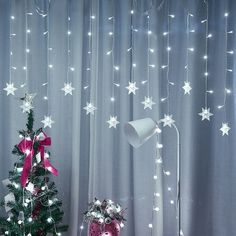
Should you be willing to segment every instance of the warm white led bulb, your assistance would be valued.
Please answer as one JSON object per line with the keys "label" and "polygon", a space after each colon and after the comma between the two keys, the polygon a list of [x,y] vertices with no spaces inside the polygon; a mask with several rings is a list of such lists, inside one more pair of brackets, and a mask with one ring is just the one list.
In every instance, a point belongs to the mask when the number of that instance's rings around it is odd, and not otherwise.
{"label": "warm white led bulb", "polygon": [[18,223],[19,225],[23,223],[23,221],[19,220],[18,219]]}
{"label": "warm white led bulb", "polygon": [[157,212],[161,211],[160,210],[160,208],[158,207],[154,207],[153,210]]}
{"label": "warm white led bulb", "polygon": [[166,171],[165,174],[165,175],[170,176],[171,174],[171,172],[170,171]]}

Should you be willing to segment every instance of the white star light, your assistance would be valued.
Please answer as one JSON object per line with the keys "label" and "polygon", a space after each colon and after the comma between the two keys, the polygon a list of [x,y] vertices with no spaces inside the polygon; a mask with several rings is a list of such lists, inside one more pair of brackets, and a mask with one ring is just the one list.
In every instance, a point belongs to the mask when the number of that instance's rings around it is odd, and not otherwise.
{"label": "white star light", "polygon": [[182,88],[184,89],[184,93],[185,95],[188,94],[190,95],[190,91],[192,90],[192,86],[191,88],[190,83],[189,81],[184,81],[184,86]]}
{"label": "white star light", "polygon": [[15,92],[14,94],[15,90],[16,90],[18,89],[14,87],[14,83],[6,83],[6,87],[3,89],[7,92],[7,96],[10,94],[15,95]]}
{"label": "white star light", "polygon": [[68,94],[72,95],[72,91],[76,89],[72,87],[72,83],[64,83],[64,86],[61,90],[65,92],[65,96]]}
{"label": "white star light", "polygon": [[52,119],[51,116],[44,116],[44,120],[40,121],[44,124],[44,128],[48,127],[51,128],[52,124],[55,123]]}
{"label": "white star light", "polygon": [[109,124],[109,128],[113,128],[111,127],[116,128],[116,126],[120,123],[117,119],[117,116],[110,116],[110,119],[106,122]]}
{"label": "white star light", "polygon": [[93,116],[94,114],[94,112],[97,108],[91,103],[86,102],[86,106],[82,109],[86,110],[86,115],[87,115],[91,113]]}
{"label": "white star light", "polygon": [[156,103],[152,101],[152,97],[146,97],[145,95],[145,98],[143,102],[140,103],[144,104],[144,109],[148,108],[152,110],[152,106],[156,104]]}
{"label": "white star light", "polygon": [[228,126],[228,123],[222,123],[222,127],[220,129],[222,132],[222,136],[226,135],[230,135],[228,133],[231,128]]}
{"label": "white star light", "polygon": [[128,94],[129,94],[133,93],[135,96],[135,91],[139,89],[140,88],[136,87],[136,82],[129,82],[129,86],[126,87],[127,90],[128,88]]}
{"label": "white star light", "polygon": [[201,113],[197,113],[201,116],[202,116],[202,121],[206,119],[210,121],[210,116],[214,116],[212,115],[214,114],[210,113],[210,108],[204,107],[206,108],[202,108],[202,112]]}
{"label": "white star light", "polygon": [[176,121],[172,119],[172,115],[168,115],[164,114],[164,118],[161,120],[164,124],[163,125],[164,127],[167,126],[171,127],[172,125],[172,124]]}
{"label": "white star light", "polygon": [[22,105],[20,107],[22,108],[22,112],[25,113],[25,112],[29,113],[32,108],[33,108],[32,103],[26,100],[24,100]]}

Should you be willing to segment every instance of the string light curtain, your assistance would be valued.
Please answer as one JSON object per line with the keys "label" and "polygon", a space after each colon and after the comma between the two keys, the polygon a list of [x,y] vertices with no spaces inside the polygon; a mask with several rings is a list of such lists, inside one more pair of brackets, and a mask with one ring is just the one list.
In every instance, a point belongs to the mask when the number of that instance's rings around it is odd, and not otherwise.
{"label": "string light curtain", "polygon": [[[0,2],[0,151],[0,179],[5,179],[14,161],[10,154],[12,146],[18,142],[16,131],[20,129],[24,123],[25,117],[21,110],[22,103],[18,100],[26,91],[37,94],[34,99],[36,127],[45,126],[53,141],[52,151],[54,164],[59,168],[59,175],[55,180],[64,205],[66,223],[70,225],[68,235],[86,235],[86,226],[83,222],[82,214],[87,208],[87,204],[95,197],[102,199],[110,199],[121,204],[126,210],[127,223],[121,234],[125,236],[172,235],[211,236],[236,235],[236,228],[234,221],[236,214],[236,189],[234,185],[236,176],[235,141],[235,85],[234,81],[235,61],[235,16],[236,2],[232,0],[222,1],[208,0],[128,0],[117,1],[100,0],[65,0],[23,1],[11,0]],[[128,144],[123,133],[123,126],[126,121],[149,117],[155,120],[164,119],[166,126],[162,133],[134,151]],[[180,131],[181,163],[181,228],[176,221],[176,142],[174,130],[167,126],[174,122]],[[1,200],[7,193],[1,186],[0,191]]]}

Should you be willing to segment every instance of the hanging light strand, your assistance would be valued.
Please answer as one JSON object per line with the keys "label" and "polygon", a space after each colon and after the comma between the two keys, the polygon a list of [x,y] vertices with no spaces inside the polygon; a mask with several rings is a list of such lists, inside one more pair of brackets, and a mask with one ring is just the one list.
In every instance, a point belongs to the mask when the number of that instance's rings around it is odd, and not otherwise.
{"label": "hanging light strand", "polygon": [[151,67],[150,62],[150,38],[152,31],[151,33],[150,26],[150,16],[148,13],[147,18],[147,23],[148,27],[147,38],[148,47],[147,62],[147,92],[149,98],[150,95],[150,65]]}
{"label": "hanging light strand", "polygon": [[209,74],[208,69],[208,40],[211,36],[211,34],[209,34],[209,11],[208,0],[204,0],[204,2],[206,5],[206,20],[205,25],[206,23],[205,30],[205,75],[204,73],[205,77],[205,106],[207,109],[208,105],[208,78]]}

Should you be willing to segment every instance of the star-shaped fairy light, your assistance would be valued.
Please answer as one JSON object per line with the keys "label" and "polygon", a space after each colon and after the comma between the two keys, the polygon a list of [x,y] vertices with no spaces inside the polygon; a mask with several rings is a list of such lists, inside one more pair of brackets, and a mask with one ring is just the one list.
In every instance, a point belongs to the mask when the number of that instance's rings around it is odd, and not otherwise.
{"label": "star-shaped fairy light", "polygon": [[128,88],[128,94],[134,93],[133,94],[135,95],[136,90],[140,89],[137,87],[136,86],[136,82],[129,82],[129,86],[126,87],[127,90]]}
{"label": "star-shaped fairy light", "polygon": [[172,125],[175,121],[174,119],[173,121],[172,115],[168,115],[164,114],[164,118],[161,120],[164,124],[163,125],[164,127],[167,126],[171,127]]}
{"label": "star-shaped fairy light", "polygon": [[24,95],[26,96],[20,99],[23,100],[23,103],[20,107],[22,108],[22,112],[25,113],[29,113],[32,108],[33,110],[32,102],[33,104],[33,100],[36,95],[37,94],[31,94],[27,93]]}
{"label": "star-shaped fairy light", "polygon": [[184,93],[185,95],[188,94],[190,95],[190,91],[192,90],[192,86],[191,88],[190,83],[189,81],[185,81],[184,84],[184,86],[182,88],[184,89]]}
{"label": "star-shaped fairy light", "polygon": [[157,103],[153,102],[152,97],[146,97],[145,95],[145,98],[143,102],[140,103],[144,104],[144,109],[148,108],[152,110],[152,106],[156,104]]}
{"label": "star-shaped fairy light", "polygon": [[86,106],[82,109],[86,110],[86,115],[87,115],[91,113],[93,116],[94,114],[94,112],[97,108],[91,103],[86,102]]}
{"label": "star-shaped fairy light", "polygon": [[66,97],[67,93],[68,94],[72,95],[73,90],[74,90],[76,89],[72,87],[72,83],[64,83],[64,87],[60,90],[64,91]]}
{"label": "star-shaped fairy light", "polygon": [[56,123],[52,120],[51,116],[44,116],[44,120],[40,121],[44,124],[44,128],[48,127],[51,128],[53,123]]}
{"label": "star-shaped fairy light", "polygon": [[117,116],[110,116],[110,119],[106,122],[109,124],[109,128],[113,128],[111,127],[116,128],[116,126],[120,123],[117,119]]}
{"label": "star-shaped fairy light", "polygon": [[7,96],[11,94],[11,95],[15,95],[15,90],[16,90],[18,89],[14,87],[14,83],[9,82],[11,83],[6,83],[6,87],[3,89],[7,92]]}
{"label": "star-shaped fairy light", "polygon": [[222,136],[226,135],[230,135],[228,133],[231,128],[228,126],[228,123],[222,123],[222,128],[221,126],[220,131],[222,131]]}
{"label": "star-shaped fairy light", "polygon": [[202,108],[202,112],[201,113],[197,113],[201,116],[202,116],[202,121],[206,119],[209,121],[210,121],[210,116],[214,115],[210,112],[210,108],[204,107],[206,108]]}
{"label": "star-shaped fairy light", "polygon": [[20,107],[22,108],[22,112],[25,113],[27,112],[28,114],[32,108],[33,108],[32,103],[29,102],[24,100],[22,105]]}

